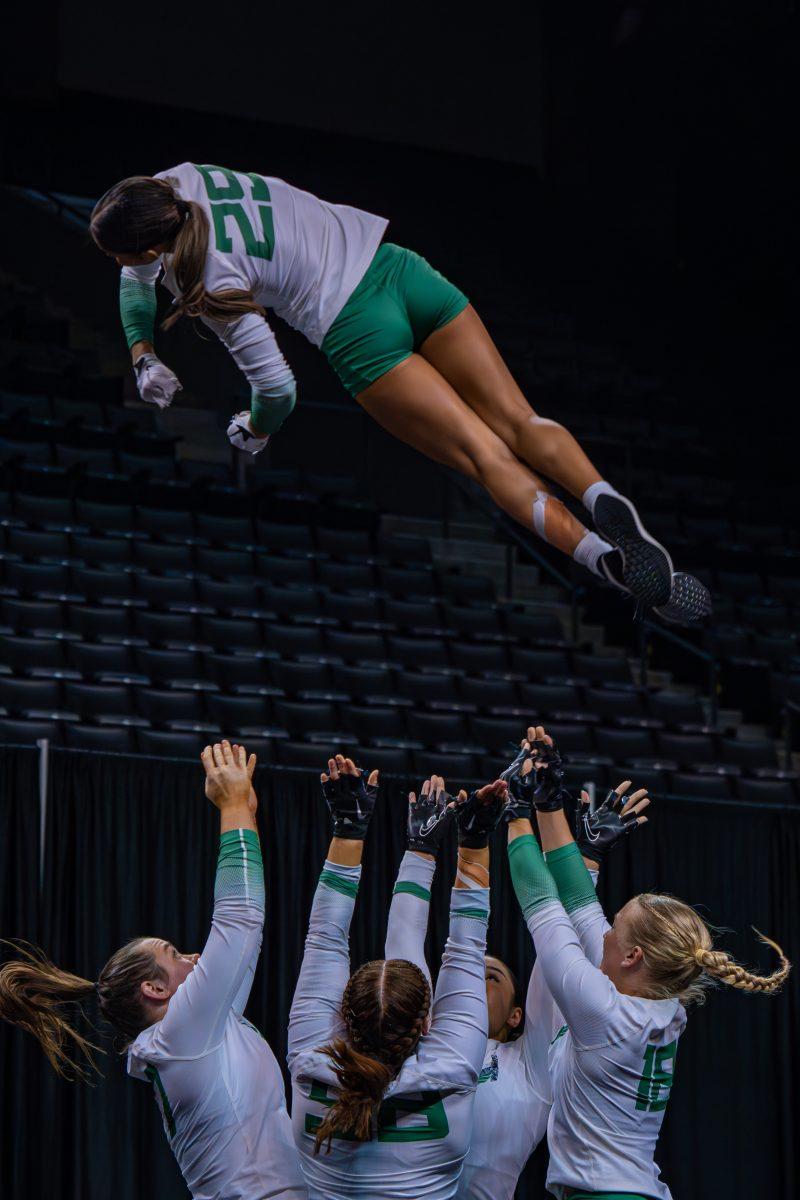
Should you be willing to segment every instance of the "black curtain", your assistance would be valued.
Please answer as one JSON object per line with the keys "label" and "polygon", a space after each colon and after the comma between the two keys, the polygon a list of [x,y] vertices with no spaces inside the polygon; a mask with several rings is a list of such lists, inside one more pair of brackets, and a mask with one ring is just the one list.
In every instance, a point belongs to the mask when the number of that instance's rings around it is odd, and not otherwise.
{"label": "black curtain", "polygon": [[[0,746],[0,939],[17,938],[36,943],[39,931],[39,850],[40,844],[39,755],[34,747]],[[28,1185],[39,1150],[40,1132],[30,1080],[31,1074],[41,1070],[40,1055],[35,1045],[0,1022],[0,1194],[12,1196],[32,1195]],[[12,949],[0,941],[0,963],[13,954]]]}
{"label": "black curtain", "polygon": [[[50,800],[39,940],[57,963],[93,979],[110,953],[131,935],[157,933],[187,950],[201,949],[209,925],[217,836],[216,813],[204,798],[199,765],[57,750],[51,753]],[[793,1195],[797,1182],[798,1105],[793,1087],[797,1071],[798,990],[793,983],[776,999],[722,991],[692,1015],[678,1055],[677,1075],[657,1156],[665,1178],[679,1200],[743,1200],[766,1194]],[[599,888],[609,914],[635,892],[660,888],[701,906],[710,920],[733,931],[722,941],[742,959],[767,968],[771,956],[756,946],[751,924],[781,940],[790,957],[800,958],[798,932],[800,814],[787,809],[664,800],[653,807],[651,824],[612,857]],[[94,1089],[55,1080],[39,1055],[22,1050],[23,1035],[12,1034],[0,1046],[26,1056],[26,1073],[12,1081],[16,1100],[4,1123],[6,1148],[0,1170],[1,1194],[21,1197],[55,1192],[65,1200],[104,1200],[111,1188],[119,1200],[154,1194],[165,1200],[187,1195],[167,1146],[149,1089],[125,1078],[123,1059],[110,1052],[103,1079]],[[247,1012],[283,1062],[288,1014],[313,893],[330,832],[314,773],[258,770],[261,830],[267,867],[267,922],[262,959]],[[352,940],[353,964],[382,955],[388,904],[403,844],[404,782],[387,779],[367,847]],[[526,978],[532,959],[530,940],[513,897],[499,837],[494,862],[490,949]],[[453,869],[453,854],[439,868],[433,898],[429,951],[434,963],[446,937],[447,893]],[[14,776],[6,787],[35,809],[36,774],[20,758],[3,768]],[[544,1197],[545,1149],[541,1147],[529,1164],[516,1194],[522,1199]],[[18,803],[16,823],[9,831],[14,862],[36,859],[36,828],[24,835]],[[3,872],[3,930],[15,934],[17,921],[35,929],[35,894],[29,903],[33,917],[15,910]],[[33,1130],[47,1129],[47,1156]]]}

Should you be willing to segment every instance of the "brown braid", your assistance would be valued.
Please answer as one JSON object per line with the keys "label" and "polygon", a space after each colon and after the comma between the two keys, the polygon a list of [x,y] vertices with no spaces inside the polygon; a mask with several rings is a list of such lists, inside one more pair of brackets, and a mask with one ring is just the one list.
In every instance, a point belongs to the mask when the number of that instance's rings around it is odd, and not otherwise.
{"label": "brown braid", "polygon": [[416,965],[404,960],[376,960],[363,966],[351,976],[342,996],[342,1013],[347,1037],[336,1039],[321,1050],[330,1058],[339,1082],[339,1095],[316,1131],[315,1153],[336,1134],[350,1136],[360,1141],[370,1140],[376,1115],[386,1089],[415,1049],[423,1034],[431,1003],[430,987],[424,974]]}

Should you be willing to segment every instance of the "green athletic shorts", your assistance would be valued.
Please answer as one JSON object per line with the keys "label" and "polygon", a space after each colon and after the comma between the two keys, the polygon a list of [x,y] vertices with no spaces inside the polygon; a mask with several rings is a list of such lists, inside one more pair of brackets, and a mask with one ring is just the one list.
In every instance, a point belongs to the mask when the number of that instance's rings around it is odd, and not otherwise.
{"label": "green athletic shorts", "polygon": [[448,323],[468,305],[468,298],[418,254],[390,243],[380,245],[364,276],[327,332],[321,348],[349,393],[355,397],[377,379],[417,350],[431,333]]}
{"label": "green athletic shorts", "polygon": [[611,1192],[598,1192],[594,1191],[590,1192],[573,1190],[568,1188],[564,1193],[565,1200],[647,1200],[649,1199],[638,1194]]}

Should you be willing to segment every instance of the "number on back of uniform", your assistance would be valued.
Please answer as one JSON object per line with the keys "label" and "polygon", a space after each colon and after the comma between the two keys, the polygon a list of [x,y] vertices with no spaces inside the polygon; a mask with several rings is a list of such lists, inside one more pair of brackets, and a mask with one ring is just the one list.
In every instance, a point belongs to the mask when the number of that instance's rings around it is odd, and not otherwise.
{"label": "number on back of uniform", "polygon": [[648,1046],[645,1055],[642,1074],[637,1092],[636,1111],[661,1112],[667,1105],[674,1076],[674,1070],[677,1046],[677,1040],[661,1047]]}
{"label": "number on back of uniform", "polygon": [[275,242],[274,226],[270,192],[266,180],[254,173],[242,173],[250,182],[250,199],[254,202],[259,216],[260,228],[255,230],[241,201],[245,198],[245,190],[240,178],[230,170],[219,166],[194,164],[204,183],[211,210],[216,248],[225,254],[233,251],[233,228],[237,226],[247,254],[252,257],[272,260]]}
{"label": "number on back of uniform", "polygon": [[[449,1133],[449,1124],[443,1102],[448,1093],[433,1090],[419,1093],[417,1097],[392,1097],[384,1100],[380,1106],[377,1119],[377,1142],[406,1142],[443,1140]],[[321,1103],[326,1107],[331,1107],[336,1099],[329,1094],[327,1085],[315,1081],[310,1088],[309,1099]],[[321,1123],[321,1118],[307,1112],[305,1119],[305,1133],[314,1134]],[[352,1135],[335,1133],[334,1138],[345,1140],[355,1140]]]}

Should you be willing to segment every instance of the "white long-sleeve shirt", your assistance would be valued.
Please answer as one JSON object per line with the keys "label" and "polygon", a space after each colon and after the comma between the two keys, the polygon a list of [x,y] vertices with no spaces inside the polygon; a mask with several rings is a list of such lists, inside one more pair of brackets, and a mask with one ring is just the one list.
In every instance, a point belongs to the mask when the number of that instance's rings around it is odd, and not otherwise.
{"label": "white long-sleeve shirt", "polygon": [[452,889],[450,930],[433,1001],[431,1027],[385,1092],[370,1142],[332,1138],[330,1153],[314,1154],[315,1131],[337,1094],[337,1078],[328,1058],[318,1048],[345,1033],[339,1005],[350,971],[348,936],[361,868],[345,868],[326,862],[313,904],[304,959],[292,1007],[289,1030],[289,1064],[293,1086],[293,1127],[312,1200],[421,1200],[451,1200],[456,1194],[460,1172],[469,1144],[474,1096],[486,1045],[487,1019],[484,959],[489,900],[488,889]]}
{"label": "white long-sleeve shirt", "polygon": [[674,1074],[677,1044],[686,1022],[686,1013],[678,999],[653,1000],[621,994],[599,969],[604,934],[609,927],[596,900],[572,912],[569,918],[560,902],[550,901],[531,913],[528,922],[547,986],[566,1021],[551,1046],[549,1060],[553,1100],[548,1127],[550,1163],[546,1185],[558,1198],[568,1194],[567,1189],[631,1193],[670,1200],[670,1189],[660,1180],[654,1154]]}
{"label": "white long-sleeve shirt", "polygon": [[[271,309],[318,346],[365,273],[388,225],[388,220],[349,206],[328,203],[279,179],[222,167],[185,162],[157,174],[154,178],[171,180],[181,198],[199,203],[209,220],[209,244],[203,281],[208,292],[233,289],[250,291],[258,304]],[[293,378],[268,324],[258,313],[248,313],[229,323],[203,320],[220,337],[256,392],[269,396]],[[163,283],[175,297],[181,295],[172,268],[172,256],[164,255],[151,265],[122,268],[122,277],[153,286],[163,268]]]}
{"label": "white long-sleeve shirt", "polygon": [[[551,1102],[548,1063],[549,1044],[562,1022],[538,967],[534,966],[527,992],[523,1033],[514,1041],[502,1043],[492,1038],[488,1042],[476,1093],[470,1142],[457,1193],[459,1200],[511,1200],[525,1163],[545,1134]],[[387,958],[402,958],[416,963],[427,975],[428,971],[424,951],[435,862],[408,851],[402,861],[390,908],[385,954]]]}
{"label": "white long-sleeve shirt", "polygon": [[276,1060],[268,1044],[242,1014],[248,998],[261,945],[264,917],[263,867],[257,836],[249,830],[234,830],[221,837],[211,932],[196,966],[172,996],[165,1017],[141,1032],[128,1050],[128,1073],[151,1084],[162,1114],[165,1131],[193,1200],[306,1200],[308,1196],[286,1108],[283,1080]]}

